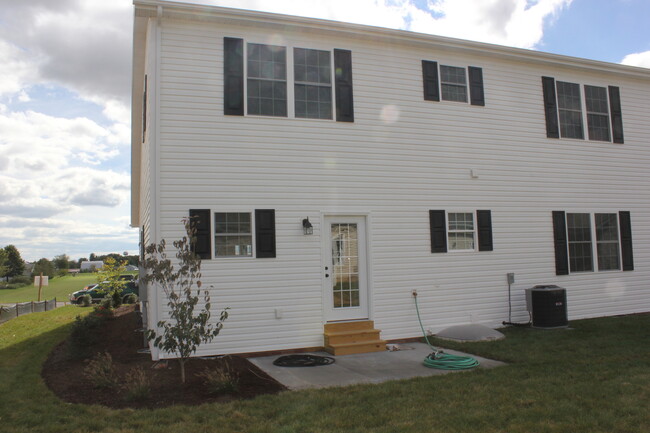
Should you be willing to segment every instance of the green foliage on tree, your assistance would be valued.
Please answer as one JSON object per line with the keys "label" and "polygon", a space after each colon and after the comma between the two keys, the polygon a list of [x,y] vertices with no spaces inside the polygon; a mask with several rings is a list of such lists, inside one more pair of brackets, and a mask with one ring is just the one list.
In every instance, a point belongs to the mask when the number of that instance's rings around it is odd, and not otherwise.
{"label": "green foliage on tree", "polygon": [[65,270],[69,269],[70,261],[70,259],[68,255],[64,254],[60,254],[60,255],[55,256],[52,261],[54,266],[58,270]]}
{"label": "green foliage on tree", "polygon": [[109,297],[113,300],[113,306],[117,307],[121,305],[122,296],[122,292],[126,282],[118,278],[125,270],[127,261],[118,261],[111,257],[107,257],[104,262],[104,264],[98,271],[97,276],[97,280],[103,290],[107,292]]}
{"label": "green foliage on tree", "polygon": [[8,277],[13,277],[22,275],[25,269],[25,265],[23,260],[20,254],[17,249],[14,245],[9,245],[4,248],[7,256],[6,261],[6,265],[8,268],[5,275]]}
{"label": "green foliage on tree", "polygon": [[43,276],[48,276],[49,278],[53,278],[55,274],[55,270],[54,266],[52,262],[46,258],[42,258],[36,262],[32,270],[32,276],[39,276],[42,272]]}
{"label": "green foliage on tree", "polygon": [[[187,235],[172,243],[176,251],[174,264],[166,252],[166,243],[164,239],[159,243],[147,246],[145,250],[145,259],[140,265],[147,270],[147,275],[142,279],[146,282],[155,284],[162,288],[167,297],[169,311],[169,320],[158,321],[157,329],[148,329],[147,338],[153,341],[153,346],[178,357],[181,369],[181,381],[185,383],[185,363],[201,344],[210,342],[218,335],[223,326],[223,322],[228,318],[228,308],[223,309],[218,320],[211,320],[209,290],[201,290],[201,260],[192,250],[191,245],[195,240],[195,230],[190,219],[183,220]],[[204,306],[198,311],[199,300]]]}
{"label": "green foliage on tree", "polygon": [[5,276],[8,271],[7,260],[7,254],[5,250],[4,249],[0,249],[0,278]]}

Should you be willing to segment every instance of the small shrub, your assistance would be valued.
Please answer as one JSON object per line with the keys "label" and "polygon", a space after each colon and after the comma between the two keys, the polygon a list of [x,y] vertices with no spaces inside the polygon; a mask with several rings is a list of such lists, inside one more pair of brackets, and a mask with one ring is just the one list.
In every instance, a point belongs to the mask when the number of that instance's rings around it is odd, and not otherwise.
{"label": "small shrub", "polygon": [[236,393],[238,390],[238,379],[228,363],[226,362],[223,367],[215,368],[212,369],[208,368],[196,375],[202,378],[208,394],[213,395],[225,393]]}
{"label": "small shrub", "polygon": [[16,277],[12,277],[9,281],[9,283],[13,284],[19,287],[32,284],[32,280],[29,277],[25,276],[14,276]]}
{"label": "small shrub", "polygon": [[125,382],[122,387],[125,393],[124,397],[126,401],[132,401],[143,400],[149,397],[150,391],[150,381],[142,367],[137,367],[127,371],[125,378]]}
{"label": "small shrub", "polygon": [[125,297],[125,303],[128,304],[134,304],[138,302],[138,297],[133,292]]}
{"label": "small shrub", "polygon": [[69,355],[74,358],[79,358],[87,356],[89,353],[89,346],[94,345],[97,341],[98,330],[103,324],[103,318],[93,315],[88,315],[83,318],[81,316],[77,316],[74,323],[73,323],[69,341]]}
{"label": "small shrub", "polygon": [[84,369],[83,373],[84,377],[92,383],[95,388],[99,388],[112,389],[117,387],[118,383],[111,355],[107,352],[102,353],[97,353]]}
{"label": "small shrub", "polygon": [[15,284],[7,283],[0,283],[0,289],[6,289],[10,290],[17,289],[19,286]]}
{"label": "small shrub", "polygon": [[81,305],[84,307],[89,307],[92,303],[92,299],[91,295],[87,294],[86,294],[81,297]]}
{"label": "small shrub", "polygon": [[97,306],[95,308],[94,315],[98,317],[105,318],[112,318],[114,310],[112,300],[111,298],[106,298]]}
{"label": "small shrub", "polygon": [[112,306],[115,308],[121,307],[122,303],[122,290],[115,290],[110,293],[110,298],[112,302]]}

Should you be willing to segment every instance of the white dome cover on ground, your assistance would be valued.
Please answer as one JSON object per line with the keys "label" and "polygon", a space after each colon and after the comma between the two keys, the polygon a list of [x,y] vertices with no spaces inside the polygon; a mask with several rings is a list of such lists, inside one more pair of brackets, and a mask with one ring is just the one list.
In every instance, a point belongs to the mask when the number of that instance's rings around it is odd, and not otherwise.
{"label": "white dome cover on ground", "polygon": [[498,331],[482,325],[474,324],[470,324],[466,325],[459,325],[450,327],[442,330],[436,334],[436,337],[444,339],[463,341],[487,341],[504,339],[505,335]]}

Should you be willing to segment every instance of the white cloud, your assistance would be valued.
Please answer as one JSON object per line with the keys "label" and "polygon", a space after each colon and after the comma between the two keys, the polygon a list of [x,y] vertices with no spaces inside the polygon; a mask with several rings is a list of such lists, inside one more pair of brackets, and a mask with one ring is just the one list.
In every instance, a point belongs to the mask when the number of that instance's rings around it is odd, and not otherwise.
{"label": "white cloud", "polygon": [[411,19],[410,29],[414,31],[471,40],[524,48],[533,48],[541,41],[546,20],[553,17],[570,4],[572,0],[540,0],[533,4],[525,0],[438,0],[428,2],[429,11],[411,9]]}
{"label": "white cloud", "polygon": [[646,52],[635,53],[625,56],[621,62],[622,64],[626,65],[650,68],[650,51],[644,51]]}
{"label": "white cloud", "polygon": [[317,0],[276,0],[272,2],[261,0],[193,0],[188,3],[198,3],[245,9],[249,9],[342,21],[398,29],[406,29],[417,32],[526,48],[533,48],[542,40],[545,23],[571,4],[572,0],[427,0],[426,5],[412,0],[331,0],[327,1]]}

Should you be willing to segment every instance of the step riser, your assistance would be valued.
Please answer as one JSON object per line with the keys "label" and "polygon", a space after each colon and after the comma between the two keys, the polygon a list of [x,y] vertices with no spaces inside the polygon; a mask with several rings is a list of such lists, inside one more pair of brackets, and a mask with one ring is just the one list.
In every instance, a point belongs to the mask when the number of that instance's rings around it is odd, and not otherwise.
{"label": "step riser", "polygon": [[324,329],[325,333],[345,332],[350,331],[366,330],[370,330],[374,329],[374,321],[356,321],[354,322],[345,322],[329,323],[325,324]]}
{"label": "step riser", "polygon": [[350,343],[371,342],[375,342],[379,340],[380,332],[379,330],[374,330],[370,331],[366,331],[362,333],[345,335],[331,335],[325,334],[325,345],[345,344]]}
{"label": "step riser", "polygon": [[336,356],[348,355],[355,354],[377,352],[381,352],[386,350],[385,343],[372,343],[372,344],[352,346],[345,347],[347,346],[336,347],[326,346],[325,349],[328,352]]}

